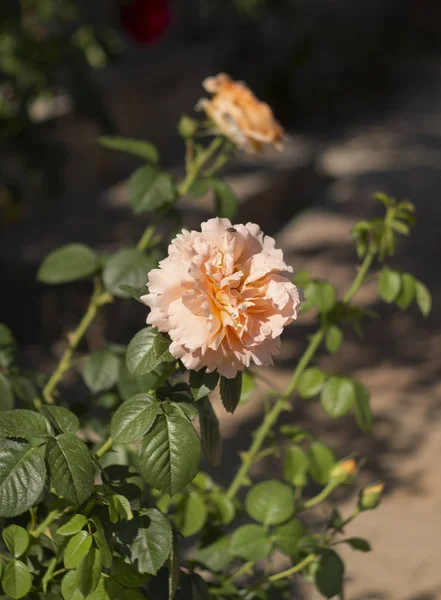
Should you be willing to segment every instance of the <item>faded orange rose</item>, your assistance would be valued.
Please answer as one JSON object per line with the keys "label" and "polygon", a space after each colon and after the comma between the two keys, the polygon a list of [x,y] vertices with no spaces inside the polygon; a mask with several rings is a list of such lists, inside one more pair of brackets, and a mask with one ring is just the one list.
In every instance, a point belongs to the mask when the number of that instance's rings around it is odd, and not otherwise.
{"label": "faded orange rose", "polygon": [[204,89],[213,95],[212,99],[203,98],[197,103],[197,108],[204,110],[208,117],[213,121],[220,131],[224,135],[247,153],[252,154],[261,152],[265,146],[272,146],[278,150],[283,150],[283,143],[284,131],[274,117],[271,109],[266,103],[259,101],[245,83],[233,81],[228,75],[221,73],[216,76],[206,78],[203,82]]}

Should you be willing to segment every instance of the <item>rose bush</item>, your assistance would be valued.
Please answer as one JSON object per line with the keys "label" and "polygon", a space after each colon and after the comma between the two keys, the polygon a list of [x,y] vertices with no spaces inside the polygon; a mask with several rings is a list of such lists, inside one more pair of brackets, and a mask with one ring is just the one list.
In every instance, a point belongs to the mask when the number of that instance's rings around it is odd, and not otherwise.
{"label": "rose bush", "polygon": [[[148,142],[121,138],[101,138],[104,146],[134,154],[144,161],[127,183],[134,213],[149,213],[156,224],[174,213],[182,196],[202,189],[213,193],[217,217],[201,224],[201,231],[178,232],[159,264],[160,241],[154,224],[148,225],[137,246],[101,258],[93,249],[76,242],[50,252],[38,270],[37,279],[50,286],[89,278],[93,289],[86,312],[66,342],[65,350],[51,376],[21,371],[16,362],[17,347],[12,331],[0,323],[0,583],[4,598],[87,600],[185,600],[290,599],[295,575],[312,583],[326,599],[343,594],[344,566],[336,545],[344,543],[359,551],[370,551],[368,540],[344,537],[345,527],[362,512],[378,507],[384,484],[375,482],[360,491],[352,512],[344,516],[329,503],[331,494],[341,486],[356,485],[361,465],[352,456],[337,458],[333,450],[296,424],[294,412],[290,424],[278,425],[279,415],[291,409],[295,391],[301,398],[317,398],[331,419],[351,412],[364,433],[373,428],[368,389],[348,374],[330,374],[311,364],[319,347],[335,354],[343,343],[342,321],[350,322],[358,332],[369,313],[353,300],[372,266],[376,266],[380,298],[405,310],[415,299],[424,315],[431,310],[430,294],[422,282],[382,264],[394,251],[398,236],[408,234],[415,218],[413,204],[376,194],[384,206],[384,218],[358,223],[352,231],[360,264],[352,284],[341,299],[332,285],[301,271],[293,275],[272,238],[264,235],[256,224],[234,224],[235,195],[217,173],[238,147],[248,150],[241,137],[217,134],[205,144],[200,139],[212,135],[219,123],[199,122],[185,115],[178,128],[186,143],[186,175],[180,183],[160,167],[158,151]],[[212,466],[222,462],[221,432],[211,398],[217,386],[225,409],[233,413],[240,402],[247,402],[254,387],[259,394],[259,366],[270,364],[278,351],[282,330],[302,313],[315,310],[318,324],[296,364],[285,391],[270,390],[266,412],[226,490],[200,468],[201,452]],[[97,351],[84,353],[83,339],[96,314],[108,303],[134,300],[150,306],[147,322],[125,347],[107,342]],[[70,407],[64,397],[63,376],[79,366],[89,395]],[[269,454],[281,459],[270,480],[254,481],[253,466]],[[321,504],[326,517],[316,524],[307,513]],[[273,569],[273,556],[284,557],[284,568]],[[253,138],[237,119],[236,125],[248,142]],[[264,110],[269,128],[274,125],[272,113]],[[102,419],[95,419],[89,410],[98,408]],[[192,538],[191,547],[181,541]]]}

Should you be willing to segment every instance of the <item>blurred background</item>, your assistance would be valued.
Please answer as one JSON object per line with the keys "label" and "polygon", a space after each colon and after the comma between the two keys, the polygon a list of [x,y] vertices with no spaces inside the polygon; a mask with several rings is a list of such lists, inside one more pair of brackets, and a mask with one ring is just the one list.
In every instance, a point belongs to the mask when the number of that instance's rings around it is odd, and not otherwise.
{"label": "blurred background", "polygon": [[[246,81],[259,97],[269,102],[289,135],[285,153],[252,160],[241,158],[227,171],[228,181],[242,200],[237,221],[253,220],[276,239],[295,269],[328,279],[342,292],[353,277],[356,258],[349,232],[356,220],[373,217],[378,209],[369,195],[378,190],[415,202],[418,224],[412,238],[401,245],[393,266],[413,273],[427,284],[435,299],[432,315],[424,321],[415,308],[402,313],[378,303],[374,280],[359,293],[359,302],[378,311],[381,319],[370,323],[362,342],[348,332],[347,343],[337,356],[320,359],[325,370],[354,373],[371,389],[375,421],[374,436],[362,435],[349,416],[331,423],[316,403],[298,402],[286,420],[306,425],[343,455],[353,450],[367,459],[362,482],[383,479],[386,484],[386,498],[380,510],[362,515],[348,533],[367,538],[373,545],[372,555],[347,552],[347,600],[435,600],[441,597],[441,479],[439,473],[441,450],[440,316],[436,313],[441,291],[438,272],[441,258],[441,7],[438,0],[71,0],[0,0],[0,320],[10,325],[22,346],[22,366],[49,372],[61,350],[60,339],[79,320],[90,292],[86,283],[51,288],[35,282],[37,266],[50,249],[69,242],[86,242],[105,252],[136,241],[149,219],[130,214],[125,181],[138,163],[135,158],[101,148],[95,141],[100,134],[111,133],[148,139],[159,147],[164,165],[179,176],[183,171],[184,148],[175,128],[181,113],[190,113],[202,93],[201,80],[221,70]],[[99,348],[105,339],[124,343],[144,324],[145,310],[135,303],[118,301],[104,310],[92,325],[88,340],[90,348]],[[257,395],[232,417],[219,410],[225,441],[225,460],[214,476],[227,483],[239,449],[246,448],[263,406]],[[266,376],[283,388],[313,326],[307,313],[287,331],[280,360]],[[211,215],[211,203],[203,199],[182,201],[182,220],[192,227]],[[86,389],[74,373],[65,392],[87,402]],[[342,511],[349,511],[356,498],[351,492],[341,498]],[[262,462],[257,478],[274,467]],[[315,598],[307,586],[298,597]]]}

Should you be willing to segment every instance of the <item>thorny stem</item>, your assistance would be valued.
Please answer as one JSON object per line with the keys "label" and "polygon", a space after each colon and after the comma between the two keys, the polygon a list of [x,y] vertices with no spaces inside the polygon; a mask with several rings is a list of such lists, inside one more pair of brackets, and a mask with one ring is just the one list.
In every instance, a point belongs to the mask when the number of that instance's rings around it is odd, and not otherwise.
{"label": "thorny stem", "polygon": [[265,417],[262,423],[255,434],[253,442],[249,450],[245,455],[241,466],[230,486],[227,492],[227,498],[233,499],[246,480],[248,472],[255,461],[257,455],[268,434],[282,412],[287,409],[288,400],[297,385],[299,378],[317,350],[324,337],[324,330],[320,329],[312,337],[306,350],[299,362],[283,395],[279,398]]}
{"label": "thorny stem", "polygon": [[[295,390],[301,376],[318,349],[325,335],[325,330],[322,326],[311,338],[308,346],[298,363],[296,368],[285,391],[275,403],[272,408],[265,416],[260,426],[255,433],[253,442],[248,452],[245,453],[242,464],[227,491],[227,497],[232,500],[236,495],[239,489],[243,486],[247,479],[248,473],[254,463],[263,443],[282,412],[291,408],[287,401]],[[376,253],[374,249],[370,249],[366,255],[364,260],[352,284],[342,300],[346,303],[349,302],[361,286],[372,263]]]}
{"label": "thorny stem", "polygon": [[42,393],[44,399],[49,405],[54,403],[53,393],[65,372],[71,368],[73,354],[94,318],[99,308],[104,305],[112,301],[112,296],[108,293],[103,291],[100,283],[96,281],[94,291],[90,300],[87,310],[75,331],[68,335],[68,346],[61,358],[56,369],[44,387]]}

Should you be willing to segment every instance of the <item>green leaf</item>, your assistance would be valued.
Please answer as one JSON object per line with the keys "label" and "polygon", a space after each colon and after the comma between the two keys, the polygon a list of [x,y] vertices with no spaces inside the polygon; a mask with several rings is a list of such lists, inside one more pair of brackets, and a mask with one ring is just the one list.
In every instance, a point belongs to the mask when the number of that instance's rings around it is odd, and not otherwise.
{"label": "green leaf", "polygon": [[94,473],[92,456],[86,444],[74,435],[66,433],[64,433],[48,441],[46,452],[46,459],[49,467],[50,481],[51,485],[54,489],[56,494],[70,501],[76,506],[80,505],[89,498],[93,490],[94,480]]}
{"label": "green leaf", "polygon": [[197,474],[200,457],[200,441],[192,425],[184,418],[175,413],[167,416],[159,416],[150,430],[143,439],[140,446],[140,468],[141,474],[147,483],[156,488],[173,496],[189,483]]}
{"label": "green leaf", "polygon": [[207,518],[207,507],[201,494],[195,491],[189,491],[184,497],[176,506],[176,522],[181,534],[185,537],[189,537],[201,530],[205,523]]}
{"label": "green leaf", "polygon": [[212,571],[217,572],[225,571],[226,566],[233,560],[229,550],[230,546],[230,538],[227,536],[222,536],[212,543],[204,547],[197,549],[195,559]]}
{"label": "green leaf", "polygon": [[240,400],[241,395],[242,383],[242,372],[238,372],[232,380],[222,376],[220,379],[220,393],[223,405],[226,411],[233,414]]}
{"label": "green leaf", "polygon": [[149,166],[145,166],[137,169],[131,176],[128,182],[128,187],[130,199],[135,213],[147,212],[155,210],[166,204],[173,203],[177,197],[177,191],[172,177],[167,173],[155,167]]}
{"label": "green leaf", "polygon": [[388,303],[392,303],[395,299],[396,300],[400,292],[402,283],[400,273],[391,269],[387,267],[383,267],[381,271],[378,283],[379,287],[379,293],[382,300]]}
{"label": "green leaf", "polygon": [[318,394],[322,388],[325,381],[325,375],[320,369],[316,367],[311,367],[313,368],[306,369],[301,376],[298,385],[298,392],[301,397],[306,398],[311,398]]}
{"label": "green leaf", "polygon": [[167,338],[150,327],[148,327],[139,331],[132,339],[129,344],[127,349],[126,362],[129,373],[135,376],[143,375],[152,371],[163,362],[170,362],[175,360],[168,350],[170,342]]}
{"label": "green leaf", "polygon": [[98,270],[99,266],[99,257],[92,249],[82,244],[70,244],[52,251],[44,260],[39,269],[37,275],[37,279],[43,283],[52,284],[58,284],[70,282],[88,277]]}
{"label": "green leaf", "polygon": [[117,523],[121,517],[126,520],[131,520],[133,517],[133,513],[131,508],[130,501],[124,496],[120,494],[114,494],[107,496],[107,498],[109,505],[110,521],[113,523]]}
{"label": "green leaf", "polygon": [[117,558],[112,565],[112,570],[110,574],[111,578],[115,580],[118,583],[126,588],[135,588],[145,584],[148,579],[148,575],[144,573],[139,573],[130,565],[120,558]]}
{"label": "green leaf", "polygon": [[305,452],[298,446],[290,446],[285,450],[284,469],[284,478],[292,485],[296,487],[304,487],[307,482],[307,473],[309,462]]}
{"label": "green leaf", "polygon": [[43,492],[46,474],[44,459],[39,448],[9,440],[0,440],[0,517],[11,517],[21,514],[33,506],[38,500]]}
{"label": "green leaf", "polygon": [[206,397],[200,402],[199,419],[202,442],[202,446],[205,456],[212,466],[217,466],[221,463],[222,455],[222,443],[218,419],[212,407],[210,400]]}
{"label": "green leaf", "polygon": [[326,413],[333,418],[337,418],[347,413],[351,408],[355,401],[355,387],[352,379],[346,377],[336,376],[331,376],[327,382],[321,393],[321,404]]}
{"label": "green leaf", "polygon": [[108,258],[105,264],[103,272],[103,282],[105,287],[108,292],[117,297],[126,298],[130,296],[121,286],[127,286],[131,289],[142,290],[140,295],[136,298],[139,300],[141,295],[147,294],[146,284],[148,272],[155,266],[155,259],[141,251],[134,248],[120,250]]}
{"label": "green leaf", "polygon": [[65,549],[64,556],[64,566],[68,569],[75,569],[87,554],[91,548],[93,539],[89,532],[83,530],[71,537]]}
{"label": "green leaf", "polygon": [[304,294],[307,302],[312,304],[317,308],[320,313],[327,313],[336,305],[336,293],[334,288],[330,283],[319,281],[311,281],[304,287]]}
{"label": "green leaf", "polygon": [[125,295],[125,297],[131,297],[136,300],[140,303],[144,305],[144,304],[140,298],[146,293],[146,288],[144,287],[136,287],[128,285],[120,285],[119,288]]}
{"label": "green leaf", "polygon": [[113,561],[113,556],[111,551],[109,547],[105,531],[100,519],[97,515],[92,515],[89,520],[92,523],[96,530],[93,534],[93,538],[97,547],[100,552],[101,559],[102,565],[106,568],[112,567]]}
{"label": "green leaf", "polygon": [[298,519],[292,519],[286,523],[275,528],[272,538],[279,550],[283,553],[294,558],[298,552],[297,546],[299,541],[306,533],[306,528],[302,521]]}
{"label": "green leaf", "polygon": [[409,226],[402,222],[397,220],[390,222],[390,224],[391,228],[395,231],[403,235],[409,235],[410,231],[410,230]]}
{"label": "green leaf", "polygon": [[222,180],[218,179],[211,179],[211,185],[214,192],[215,202],[215,212],[217,217],[227,218],[231,220],[236,214],[238,205],[238,200],[236,196],[229,185]]}
{"label": "green leaf", "polygon": [[189,382],[193,397],[195,401],[200,400],[211,393],[216,387],[220,377],[216,371],[209,373],[206,372],[204,368],[198,371],[190,371]]}
{"label": "green leaf", "polygon": [[325,550],[321,555],[316,573],[315,574],[315,583],[321,594],[327,598],[332,598],[340,593],[342,589],[343,583],[344,565],[338,554],[331,550]]}
{"label": "green leaf", "polygon": [[274,480],[268,480],[260,483],[256,485],[248,492],[245,503],[247,513],[255,520],[265,525],[276,525],[282,523],[291,517],[294,512],[295,506],[293,492],[291,488],[284,483]]}
{"label": "green leaf", "polygon": [[27,405],[32,406],[34,402],[38,395],[35,386],[31,380],[23,376],[19,375],[13,375],[10,379],[11,388],[15,396],[21,400]]}
{"label": "green leaf", "polygon": [[80,514],[76,514],[68,520],[65,524],[58,528],[57,533],[59,535],[66,536],[70,536],[75,534],[82,530],[86,524],[88,520],[84,515]]}
{"label": "green leaf", "polygon": [[11,386],[6,376],[0,373],[0,411],[8,411],[13,409],[14,405],[14,399],[12,391]]}
{"label": "green leaf", "polygon": [[78,589],[77,585],[76,576],[76,571],[69,571],[63,578],[61,584],[61,593],[64,600],[84,600],[84,597]]}
{"label": "green leaf", "polygon": [[76,573],[76,580],[78,588],[83,595],[86,596],[91,593],[96,589],[100,578],[102,566],[99,549],[91,548],[78,566]]}
{"label": "green leaf", "polygon": [[6,565],[1,582],[4,591],[11,599],[16,600],[24,597],[30,592],[32,584],[32,578],[28,568],[24,563],[18,560],[12,560]]}
{"label": "green leaf", "polygon": [[123,600],[122,594],[124,593],[119,586],[108,577],[101,576],[97,586],[93,592],[87,596],[87,600],[119,600],[119,599]]}
{"label": "green leaf", "polygon": [[197,197],[204,196],[212,189],[212,179],[210,178],[202,177],[195,180],[191,186],[187,193],[189,196],[197,198]]}
{"label": "green leaf", "polygon": [[4,541],[8,549],[14,558],[18,558],[25,553],[28,547],[29,543],[29,535],[27,531],[22,527],[13,524],[7,527],[3,530],[2,535]]}
{"label": "green leaf", "polygon": [[416,284],[415,280],[413,276],[407,273],[403,273],[401,276],[401,290],[396,300],[396,304],[400,309],[404,310],[410,306],[413,301],[415,297],[416,291]]}
{"label": "green leaf", "polygon": [[430,313],[432,305],[432,301],[431,294],[428,289],[421,281],[417,280],[416,283],[416,300],[422,314],[426,316]]}
{"label": "green leaf", "polygon": [[341,541],[343,541],[347,544],[352,548],[359,551],[364,552],[371,552],[371,548],[370,544],[364,539],[355,537],[353,538],[349,538]]}
{"label": "green leaf", "polygon": [[248,561],[255,561],[263,559],[267,557],[271,550],[271,542],[266,531],[262,526],[255,524],[249,524],[241,527],[232,533],[230,544],[230,553],[238,557]]}
{"label": "green leaf", "polygon": [[255,387],[255,381],[254,377],[250,372],[244,371],[242,374],[242,385],[240,398],[239,405],[246,404],[251,397]]}
{"label": "green leaf", "polygon": [[110,575],[114,580],[125,588],[135,588],[144,585],[148,579],[148,575],[137,571],[129,564],[122,559],[116,559],[113,563]]}
{"label": "green leaf", "polygon": [[128,153],[143,159],[151,163],[159,163],[159,154],[155,146],[149,142],[133,138],[128,138],[116,136],[100,136],[97,141],[103,146],[111,149]]}
{"label": "green leaf", "polygon": [[223,525],[227,525],[232,522],[236,514],[236,510],[234,502],[228,498],[226,496],[224,493],[214,491],[211,495],[210,498],[216,507],[221,521]]}
{"label": "green leaf", "polygon": [[342,343],[343,339],[343,334],[342,330],[338,327],[333,325],[326,330],[325,345],[328,352],[332,354],[336,353],[339,349]]}
{"label": "green leaf", "polygon": [[46,419],[40,414],[33,411],[22,409],[17,409],[9,411],[0,412],[0,436],[15,437],[28,439],[29,438],[45,438],[49,436],[50,428]]}
{"label": "green leaf", "polygon": [[[212,600],[213,596],[209,591],[208,585],[201,576],[193,572],[189,574],[183,573],[181,575],[181,579],[180,588],[176,596],[175,595],[176,600]],[[155,595],[151,597],[156,600],[160,600],[155,593]],[[150,588],[147,592],[150,593]],[[222,599],[225,596],[221,596]]]}
{"label": "green leaf", "polygon": [[155,575],[159,569],[167,559],[171,551],[172,539],[172,529],[169,521],[158,509],[143,509],[140,513],[138,533],[131,546],[131,556],[133,562],[137,561],[137,568],[140,573],[149,573]]}
{"label": "green leaf", "polygon": [[125,444],[130,443],[141,437],[149,431],[153,424],[157,415],[161,414],[160,404],[154,397],[148,394],[137,394],[132,399],[128,400],[122,404],[113,416],[111,422],[111,435],[115,442]]}
{"label": "green leaf", "polygon": [[310,445],[307,453],[309,464],[309,471],[313,480],[320,485],[325,485],[329,478],[330,470],[335,463],[335,456],[331,449],[320,442],[316,441]]}
{"label": "green leaf", "polygon": [[92,393],[98,393],[109,389],[114,386],[118,379],[120,360],[117,356],[106,350],[101,350],[94,353],[87,357],[84,365],[83,374],[84,381]]}
{"label": "green leaf", "polygon": [[[0,368],[6,368],[13,362],[15,355],[15,349],[16,347],[15,340],[9,328],[4,324],[0,323]],[[1,398],[0,400],[0,408],[1,406]]]}
{"label": "green leaf", "polygon": [[118,392],[123,400],[125,401],[131,398],[138,393],[148,392],[156,382],[159,376],[155,371],[151,372],[141,376],[134,376],[130,374],[124,361],[120,367],[119,379],[117,383]]}
{"label": "green leaf", "polygon": [[42,412],[50,422],[53,427],[57,429],[62,433],[70,433],[75,434],[80,427],[80,422],[77,416],[69,410],[63,407],[51,405],[46,405],[41,408]]}
{"label": "green leaf", "polygon": [[370,405],[370,395],[368,389],[360,382],[354,380],[355,392],[355,418],[358,425],[363,431],[370,432],[372,429],[372,422],[373,420]]}

